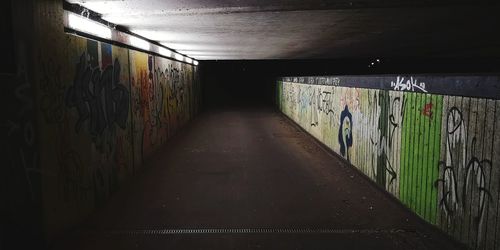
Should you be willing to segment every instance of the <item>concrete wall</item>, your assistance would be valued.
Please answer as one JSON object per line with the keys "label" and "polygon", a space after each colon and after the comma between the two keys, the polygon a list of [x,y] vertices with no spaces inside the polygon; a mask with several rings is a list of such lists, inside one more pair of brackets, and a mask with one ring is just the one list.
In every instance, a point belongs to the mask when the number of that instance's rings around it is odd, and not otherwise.
{"label": "concrete wall", "polygon": [[[19,76],[9,76],[9,94],[16,109],[12,109],[11,120],[17,124],[8,141],[18,141],[12,148],[12,155],[21,155],[13,158],[13,170],[20,172],[17,184],[8,188],[21,185],[23,189],[17,193],[33,203],[28,209],[38,221],[24,223],[19,233],[24,233],[30,226],[37,225],[36,235],[43,235],[44,241],[49,243],[80,222],[96,208],[108,200],[111,194],[121,185],[141,170],[143,163],[198,112],[200,89],[196,66],[133,50],[64,33],[62,1],[26,1],[30,7],[19,6],[15,8],[22,14],[15,18],[32,17],[32,21],[22,27],[30,35],[24,40],[32,42],[26,45],[29,49],[22,53],[24,60],[34,68],[29,72],[21,72]],[[12,210],[7,213],[22,218],[29,216]],[[11,222],[17,225],[23,219]],[[15,179],[1,183],[14,183]]]}
{"label": "concrete wall", "polygon": [[[35,89],[35,77],[34,70],[35,64],[33,58],[35,40],[33,38],[33,15],[25,15],[33,11],[33,3],[26,1],[13,1],[4,3],[2,10],[2,19],[6,22],[2,25],[12,25],[12,32],[3,33],[5,40],[13,42],[3,43],[3,50],[7,51],[6,58],[2,56],[3,64],[9,65],[0,69],[0,80],[2,87],[1,95],[3,100],[2,123],[1,155],[3,160],[0,169],[0,249],[35,249],[40,246],[43,241],[43,232],[41,177],[39,161],[39,144],[36,118]],[[12,59],[9,55],[14,55]]]}
{"label": "concrete wall", "polygon": [[323,143],[350,163],[424,219],[440,228],[456,239],[475,249],[498,249],[500,245],[500,140],[500,78],[483,76],[367,76],[363,77],[345,76],[341,77],[322,77],[282,78],[278,83],[278,105],[282,112]]}

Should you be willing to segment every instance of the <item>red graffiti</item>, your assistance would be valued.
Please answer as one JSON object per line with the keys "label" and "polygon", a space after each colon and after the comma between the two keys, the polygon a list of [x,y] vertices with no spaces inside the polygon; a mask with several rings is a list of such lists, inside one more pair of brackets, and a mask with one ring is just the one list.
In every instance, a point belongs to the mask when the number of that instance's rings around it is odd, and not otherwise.
{"label": "red graffiti", "polygon": [[432,118],[433,113],[432,110],[433,104],[431,103],[426,103],[422,111],[422,115],[429,117],[431,120]]}

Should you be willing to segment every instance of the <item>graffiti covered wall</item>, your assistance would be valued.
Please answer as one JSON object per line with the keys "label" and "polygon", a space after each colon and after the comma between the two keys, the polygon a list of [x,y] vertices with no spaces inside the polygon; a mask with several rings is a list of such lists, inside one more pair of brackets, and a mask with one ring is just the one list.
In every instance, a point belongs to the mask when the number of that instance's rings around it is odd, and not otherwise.
{"label": "graffiti covered wall", "polygon": [[199,82],[194,82],[194,73],[193,66],[164,58],[151,55],[141,52],[130,50],[130,61],[131,102],[133,126],[132,130],[134,145],[134,159],[136,165],[142,164],[145,159],[166,142],[168,138],[189,121],[195,114],[194,106],[198,104],[194,102],[200,97],[193,92],[193,86],[198,86]]}
{"label": "graffiti covered wall", "polygon": [[[134,174],[141,166],[146,158],[166,142],[169,135],[192,118],[193,114],[189,112],[194,97],[190,91],[193,75],[189,65],[95,41],[68,36],[65,46],[69,47],[62,56],[64,63],[44,62],[40,63],[41,75],[38,95],[41,141],[47,142],[41,150],[41,163],[45,171],[52,174],[47,176],[42,180],[44,192],[45,218],[51,222],[47,232],[60,231],[67,225],[75,223],[97,206],[106,201],[109,196],[125,180]],[[154,61],[164,61],[165,69],[182,72],[182,77],[177,76],[176,80],[154,71]],[[178,96],[182,102],[175,102],[174,109],[168,105],[176,101],[169,98],[173,84],[182,91]],[[62,57],[54,56],[58,61]]]}
{"label": "graffiti covered wall", "polygon": [[118,187],[140,170],[145,160],[164,144],[168,138],[193,117],[198,109],[196,93],[192,91],[194,86],[199,88],[199,81],[195,81],[195,66],[137,51],[64,33],[62,20],[63,12],[61,1],[37,1],[35,7],[35,31],[37,42],[34,55],[35,67],[35,114],[37,122],[36,128],[39,162],[37,167],[42,174],[40,184],[43,210],[44,232],[49,242],[70,227],[76,225],[92,211],[105,202]]}
{"label": "graffiti covered wall", "polygon": [[282,78],[278,83],[278,106],[280,110],[316,138],[329,147],[427,221],[439,227],[456,239],[475,249],[498,249],[500,245],[500,165],[499,161],[500,153],[500,113],[500,78],[488,76],[411,77],[391,76],[369,76],[365,77],[346,76],[342,77],[320,77]]}

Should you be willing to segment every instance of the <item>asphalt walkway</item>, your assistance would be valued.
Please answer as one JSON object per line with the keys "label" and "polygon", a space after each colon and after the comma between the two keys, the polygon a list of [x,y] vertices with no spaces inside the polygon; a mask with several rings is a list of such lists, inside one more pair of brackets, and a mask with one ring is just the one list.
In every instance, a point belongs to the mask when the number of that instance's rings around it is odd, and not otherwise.
{"label": "asphalt walkway", "polygon": [[59,242],[55,249],[406,249],[456,249],[461,247],[430,226],[423,222],[336,156],[321,148],[315,141],[282,115],[274,111],[263,109],[255,110],[242,109],[238,110],[222,110],[203,113],[175,137],[145,165],[145,171],[114,195],[108,204],[93,215],[76,232]]}

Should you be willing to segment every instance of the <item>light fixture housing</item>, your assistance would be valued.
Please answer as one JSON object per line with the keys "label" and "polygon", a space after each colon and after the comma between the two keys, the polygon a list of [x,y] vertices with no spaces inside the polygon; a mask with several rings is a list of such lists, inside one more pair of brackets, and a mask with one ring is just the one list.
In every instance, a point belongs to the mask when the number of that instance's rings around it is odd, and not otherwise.
{"label": "light fixture housing", "polygon": [[105,39],[112,40],[112,30],[105,25],[71,12],[68,12],[67,20],[67,24],[68,28],[85,33],[99,37]]}
{"label": "light fixture housing", "polygon": [[183,61],[184,58],[185,57],[180,54],[176,53],[175,54],[174,56],[176,60]]}
{"label": "light fixture housing", "polygon": [[143,50],[150,51],[151,47],[149,42],[140,38],[134,36],[130,36],[129,39],[130,45],[134,47],[136,47]]}
{"label": "light fixture housing", "polygon": [[75,34],[101,41],[109,43],[112,42],[137,49],[149,52],[172,59],[194,65],[198,65],[198,62],[192,58],[184,56],[168,48],[149,41],[148,38],[143,38],[132,33],[124,32],[114,29],[112,23],[101,21],[103,19],[97,18],[99,19],[88,18],[84,16],[66,9],[65,8],[63,21],[64,23],[65,31],[71,34]]}
{"label": "light fixture housing", "polygon": [[159,54],[164,55],[162,56],[170,57],[171,59],[172,55],[172,51],[169,50],[165,48],[161,47],[159,47]]}

